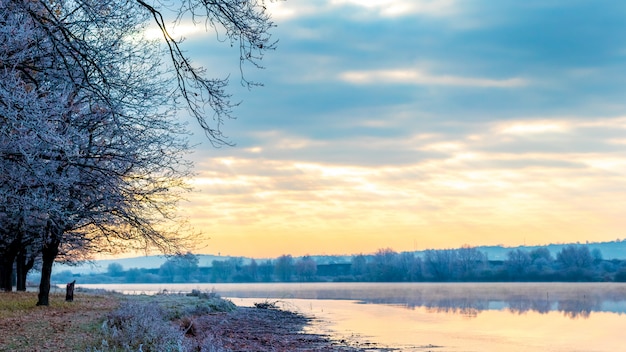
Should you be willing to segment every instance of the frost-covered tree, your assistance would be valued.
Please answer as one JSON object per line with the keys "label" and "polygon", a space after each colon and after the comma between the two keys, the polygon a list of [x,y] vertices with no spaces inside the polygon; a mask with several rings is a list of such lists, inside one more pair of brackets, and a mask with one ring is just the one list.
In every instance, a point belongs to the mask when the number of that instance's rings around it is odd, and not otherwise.
{"label": "frost-covered tree", "polygon": [[[162,48],[167,59],[167,75],[158,77],[159,83],[171,84],[167,89],[173,89],[176,97],[198,121],[211,141],[218,144],[227,143],[220,129],[224,119],[230,118],[234,106],[225,90],[229,80],[207,77],[205,68],[194,65],[192,60],[184,51],[181,45],[184,39],[171,36],[169,29],[179,24],[187,23],[215,30],[220,41],[227,41],[232,46],[238,46],[242,83],[246,85],[257,85],[244,77],[243,68],[246,63],[258,68],[266,51],[275,49],[275,42],[271,41],[269,31],[274,25],[266,9],[265,0],[215,0],[209,1],[187,0],[178,1],[156,0],[49,0],[45,1],[29,0],[11,0],[1,2],[10,6],[16,5],[25,9],[27,16],[41,28],[54,47],[56,56],[62,57],[72,80],[78,82],[83,86],[113,103],[120,97],[111,95],[111,92],[130,85],[116,86],[116,82],[110,80],[111,73],[131,68],[122,49],[128,49],[128,43],[145,44],[146,39],[141,37],[141,32],[149,25],[156,26],[162,35]],[[131,66],[142,71],[149,70],[152,60],[148,60],[147,65]],[[132,37],[115,35],[120,32],[132,33]],[[141,58],[135,58],[134,64],[146,57],[140,54]]]}
{"label": "frost-covered tree", "polygon": [[594,259],[588,246],[584,245],[569,245],[564,247],[561,251],[557,253],[557,261],[566,268],[571,270],[588,268],[594,263]]}
{"label": "frost-covered tree", "polygon": [[426,250],[424,256],[424,262],[425,270],[435,281],[446,281],[451,280],[454,272],[454,267],[457,260],[457,251],[450,249],[444,249],[442,250]]}
{"label": "frost-covered tree", "polygon": [[[52,265],[55,259],[77,251],[105,251],[123,248],[142,249],[156,248],[164,252],[174,252],[182,249],[181,236],[175,231],[165,230],[164,222],[175,220],[174,209],[185,187],[184,179],[189,176],[190,165],[183,157],[188,148],[184,128],[177,121],[176,114],[182,106],[196,117],[213,143],[226,143],[220,130],[223,119],[230,116],[232,105],[224,89],[226,81],[204,77],[203,69],[193,66],[180,47],[181,42],[169,35],[165,14],[174,4],[158,1],[89,0],[47,1],[12,0],[0,2],[0,154],[0,220],[3,226],[0,242],[1,253],[17,253],[12,248],[37,248],[42,257],[42,275],[38,305],[47,305]],[[258,63],[264,51],[272,48],[267,31],[272,25],[261,3],[254,1],[182,1],[174,11],[178,22],[190,18],[224,30],[233,43],[239,43],[242,62]],[[149,40],[144,35],[146,27],[153,20],[164,35],[161,43]],[[169,58],[165,63],[159,60],[165,55]]]}
{"label": "frost-covered tree", "polygon": [[517,249],[511,250],[507,252],[507,258],[504,263],[509,273],[513,278],[517,279],[521,278],[526,275],[532,263],[532,259],[528,251],[518,248]]}
{"label": "frost-covered tree", "polygon": [[300,280],[305,281],[312,281],[317,273],[317,264],[314,259],[307,255],[297,260],[295,264],[295,268],[296,274]]}
{"label": "frost-covered tree", "polygon": [[[93,38],[84,49],[102,52],[98,58],[109,65],[107,74],[95,79],[82,73],[81,57],[65,57],[57,53],[57,43],[50,39],[48,23],[37,16],[48,11],[45,3],[35,2],[8,6],[3,13],[8,22],[19,22],[21,31],[27,38],[9,39],[13,32],[6,33],[6,43],[16,47],[16,51],[6,50],[0,90],[2,125],[2,165],[9,182],[4,182],[2,190],[6,198],[5,206],[15,213],[7,216],[7,222],[13,223],[11,244],[24,242],[25,226],[37,227],[36,236],[42,258],[42,277],[38,304],[47,306],[52,264],[59,255],[75,250],[118,248],[119,244],[141,248],[155,246],[166,250],[176,245],[176,238],[155,227],[160,221],[172,218],[171,209],[177,199],[176,189],[187,172],[186,164],[181,157],[187,148],[181,129],[172,118],[167,87],[157,80],[159,63],[151,57],[156,53],[151,43],[133,40],[141,28],[140,22],[120,14],[92,28],[94,34],[108,25],[109,31]],[[115,31],[112,24],[120,25]]]}
{"label": "frost-covered tree", "polygon": [[168,282],[190,282],[192,276],[197,272],[199,260],[196,256],[189,252],[185,254],[178,254],[170,258],[159,267],[159,275]]}
{"label": "frost-covered tree", "polygon": [[457,265],[457,276],[461,279],[467,280],[475,275],[479,269],[483,266],[486,261],[486,255],[476,248],[468,245],[463,245],[462,247],[456,250],[457,254],[456,257]]}
{"label": "frost-covered tree", "polygon": [[294,269],[294,261],[292,255],[282,255],[276,259],[274,268],[274,272],[277,277],[280,281],[286,282],[291,281]]}

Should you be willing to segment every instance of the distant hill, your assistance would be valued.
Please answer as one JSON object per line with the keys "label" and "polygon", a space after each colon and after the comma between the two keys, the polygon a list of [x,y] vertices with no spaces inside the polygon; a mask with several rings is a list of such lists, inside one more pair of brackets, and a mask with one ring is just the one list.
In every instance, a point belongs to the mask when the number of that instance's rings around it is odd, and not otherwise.
{"label": "distant hill", "polygon": [[[158,268],[168,260],[166,256],[159,255],[157,256],[144,256],[129,258],[112,259],[102,260],[97,260],[92,263],[87,263],[76,266],[72,266],[56,263],[54,271],[59,272],[65,270],[69,270],[76,274],[97,273],[103,273],[107,271],[108,266],[112,263],[118,263],[126,270],[134,268],[153,269]],[[213,260],[227,260],[234,257],[199,254],[197,256],[199,263],[197,264],[201,267],[210,267]],[[244,264],[246,264],[251,260],[247,258],[243,258]]]}
{"label": "distant hill", "polygon": [[565,246],[572,245],[587,245],[590,250],[598,249],[602,252],[603,258],[607,260],[615,259],[626,260],[626,240],[621,240],[619,241],[604,242],[582,243],[552,244],[541,246],[522,246],[514,247],[492,246],[484,246],[476,247],[481,251],[487,253],[488,259],[491,260],[507,260],[507,253],[512,250],[519,249],[530,251],[539,248],[547,248],[554,258]]}

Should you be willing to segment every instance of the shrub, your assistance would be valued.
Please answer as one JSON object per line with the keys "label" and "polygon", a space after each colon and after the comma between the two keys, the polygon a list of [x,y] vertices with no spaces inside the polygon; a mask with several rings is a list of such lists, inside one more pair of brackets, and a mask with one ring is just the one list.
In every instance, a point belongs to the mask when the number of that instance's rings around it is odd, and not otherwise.
{"label": "shrub", "polygon": [[103,323],[102,327],[105,337],[101,347],[98,351],[106,352],[111,351],[143,351],[184,352],[192,350],[184,337],[184,332],[165,319],[163,310],[157,306],[144,303],[125,303],[117,310],[109,315],[108,319]]}
{"label": "shrub", "polygon": [[193,315],[197,316],[217,312],[230,312],[236,309],[236,305],[229,300],[218,298],[212,298],[214,299],[204,300],[199,302],[193,306],[188,307],[185,311],[185,315]]}
{"label": "shrub", "polygon": [[210,292],[205,291],[201,291],[196,289],[194,289],[189,293],[186,295],[192,297],[197,297],[201,299],[203,299],[220,298],[219,294],[213,291],[208,291]]}
{"label": "shrub", "polygon": [[256,308],[261,309],[279,309],[278,303],[280,302],[278,301],[272,301],[266,300],[262,302],[255,302],[254,305]]}
{"label": "shrub", "polygon": [[104,338],[100,346],[91,350],[91,352],[169,352],[205,351],[210,352],[229,352],[219,341],[214,338],[193,339],[196,335],[194,317],[216,312],[229,312],[236,309],[235,304],[228,300],[220,298],[217,294],[195,291],[187,296],[198,296],[197,300],[178,295],[162,292],[155,296],[136,296],[129,301],[121,305],[119,309],[110,314],[102,326]]}
{"label": "shrub", "polygon": [[221,298],[218,294],[212,291],[208,292],[193,289],[192,292],[187,294],[187,296],[198,297],[200,300],[196,305],[187,309],[187,314],[196,315],[201,315],[210,313],[215,312],[230,312],[236,309],[236,305],[229,300]]}

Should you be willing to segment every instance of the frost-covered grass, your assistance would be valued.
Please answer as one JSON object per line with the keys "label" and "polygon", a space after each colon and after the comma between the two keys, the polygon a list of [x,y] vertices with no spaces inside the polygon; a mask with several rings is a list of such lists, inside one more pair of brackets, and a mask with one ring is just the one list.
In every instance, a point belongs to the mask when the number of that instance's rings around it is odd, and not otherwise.
{"label": "frost-covered grass", "polygon": [[100,346],[92,349],[93,352],[111,352],[115,351],[134,352],[142,351],[185,352],[190,351],[213,352],[228,352],[218,342],[208,339],[198,342],[185,336],[193,326],[193,317],[216,312],[228,312],[237,308],[233,303],[212,293],[197,292],[192,295],[162,294],[151,296],[131,296],[115,311],[110,314],[102,325],[104,338]]}
{"label": "frost-covered grass", "polygon": [[146,303],[125,302],[119,309],[110,314],[103,324],[102,329],[105,336],[101,346],[97,351],[190,351],[192,347],[186,345],[184,331],[167,320],[163,308]]}

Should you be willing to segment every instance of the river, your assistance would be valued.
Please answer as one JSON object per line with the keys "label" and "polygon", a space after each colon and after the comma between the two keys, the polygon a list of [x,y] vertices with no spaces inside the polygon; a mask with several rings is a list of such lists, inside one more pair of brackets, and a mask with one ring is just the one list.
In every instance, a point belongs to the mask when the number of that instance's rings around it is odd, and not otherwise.
{"label": "river", "polygon": [[239,305],[251,305],[256,302],[270,301],[315,317],[316,321],[310,331],[329,334],[338,339],[348,338],[371,342],[401,351],[480,352],[512,352],[535,351],[570,352],[578,351],[595,352],[610,352],[622,350],[626,344],[626,284],[606,283],[352,283],[277,283],[273,284],[133,284],[81,285],[87,288],[102,288],[132,294],[152,294],[165,290],[172,293],[187,292],[196,289],[215,292]]}

